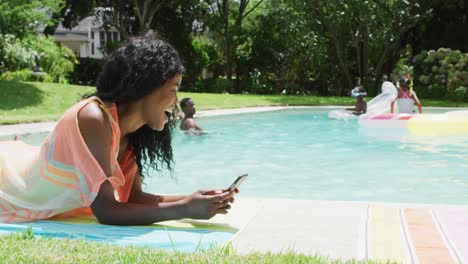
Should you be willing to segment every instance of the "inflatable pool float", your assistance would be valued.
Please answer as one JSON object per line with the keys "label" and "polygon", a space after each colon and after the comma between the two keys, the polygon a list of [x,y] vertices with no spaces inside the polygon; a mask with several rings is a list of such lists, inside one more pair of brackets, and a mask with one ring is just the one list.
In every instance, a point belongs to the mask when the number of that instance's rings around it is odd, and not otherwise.
{"label": "inflatable pool float", "polygon": [[376,114],[378,115],[370,114],[362,115],[359,119],[359,124],[364,127],[385,128],[406,128],[411,134],[429,136],[442,136],[452,134],[468,134],[468,110],[460,110],[458,111],[452,111],[441,114],[406,114],[402,113],[384,114]]}
{"label": "inflatable pool float", "polygon": [[406,128],[407,126],[408,120],[412,119],[415,115],[411,114],[401,113],[388,113],[384,114],[370,114],[362,115],[359,119],[359,124],[366,127],[385,128]]}
{"label": "inflatable pool float", "polygon": [[331,119],[349,119],[356,118],[359,116],[352,114],[352,111],[344,110],[333,110],[328,113],[328,118]]}
{"label": "inflatable pool float", "polygon": [[[382,92],[367,103],[367,113],[378,114],[384,113],[389,111],[391,102],[397,95],[397,90],[395,86],[390,82],[387,81],[382,84],[381,90]],[[333,110],[328,113],[328,119],[345,119],[356,118],[357,116],[351,113],[353,111],[341,110]],[[357,94],[354,94],[355,97]]]}
{"label": "inflatable pool float", "polygon": [[435,135],[462,134],[468,134],[468,110],[462,110],[458,111],[452,111],[442,114],[424,114],[416,115],[407,122],[408,127],[408,131],[413,134],[420,135],[426,135],[430,136]]}

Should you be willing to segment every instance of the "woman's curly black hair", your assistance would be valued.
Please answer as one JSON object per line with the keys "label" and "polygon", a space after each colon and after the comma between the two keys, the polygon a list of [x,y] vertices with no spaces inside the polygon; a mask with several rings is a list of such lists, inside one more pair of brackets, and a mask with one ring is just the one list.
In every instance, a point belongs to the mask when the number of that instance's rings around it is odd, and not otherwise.
{"label": "woman's curly black hair", "polygon": [[[137,37],[131,39],[122,46],[112,53],[103,66],[102,71],[97,80],[97,91],[93,94],[102,100],[115,102],[115,104],[132,102],[141,98],[160,88],[166,81],[185,71],[178,54],[174,47],[166,42],[158,39],[141,37]],[[176,118],[176,114],[175,109],[162,131],[156,131],[145,125],[140,128],[136,131],[128,135],[129,147],[135,155],[139,173],[143,176],[143,167],[147,173],[149,167],[160,171],[164,166],[172,172],[173,157],[171,141]]]}

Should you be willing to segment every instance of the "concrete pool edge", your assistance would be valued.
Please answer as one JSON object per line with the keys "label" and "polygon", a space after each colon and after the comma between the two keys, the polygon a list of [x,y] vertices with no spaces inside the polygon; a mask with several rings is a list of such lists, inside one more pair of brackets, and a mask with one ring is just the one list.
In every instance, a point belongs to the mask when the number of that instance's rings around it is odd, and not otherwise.
{"label": "concrete pool edge", "polygon": [[[377,260],[394,259],[404,263],[411,263],[417,258],[422,264],[427,253],[435,258],[442,257],[454,263],[465,263],[468,259],[468,235],[468,205],[462,205],[385,203],[380,202],[278,199],[269,198],[239,198],[229,214],[217,216],[207,222],[231,224],[233,219],[243,218],[243,225],[237,225],[239,230],[230,241],[238,254],[247,254],[255,252],[287,253],[292,251],[299,254],[327,256],[333,259]],[[422,244],[429,242],[420,239],[417,232],[432,233],[433,237],[429,239],[430,243],[440,242],[436,248]],[[391,232],[392,225],[398,232]],[[458,226],[462,222],[462,228],[453,228]],[[395,253],[399,247],[400,254]]]}

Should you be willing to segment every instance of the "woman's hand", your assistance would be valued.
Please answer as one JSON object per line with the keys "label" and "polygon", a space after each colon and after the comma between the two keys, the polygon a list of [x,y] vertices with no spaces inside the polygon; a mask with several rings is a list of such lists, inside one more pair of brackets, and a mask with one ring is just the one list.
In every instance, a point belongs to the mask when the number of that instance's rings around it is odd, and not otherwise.
{"label": "woman's hand", "polygon": [[235,202],[233,197],[237,190],[229,192],[225,190],[200,190],[187,197],[183,201],[185,205],[187,213],[187,217],[195,219],[209,219],[218,214],[227,214],[228,210],[231,208],[230,203]]}

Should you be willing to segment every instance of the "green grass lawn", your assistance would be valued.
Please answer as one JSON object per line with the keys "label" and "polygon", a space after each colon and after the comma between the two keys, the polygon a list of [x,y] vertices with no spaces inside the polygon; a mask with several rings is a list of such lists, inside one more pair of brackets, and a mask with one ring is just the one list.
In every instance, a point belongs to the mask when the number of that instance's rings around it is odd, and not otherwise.
{"label": "green grass lawn", "polygon": [[94,243],[77,240],[62,239],[36,238],[29,229],[20,233],[4,236],[0,236],[0,263],[112,263],[199,263],[203,264],[208,263],[377,263],[375,262],[369,262],[349,260],[334,260],[318,256],[308,256],[291,251],[280,254],[264,253],[253,253],[246,255],[236,254],[235,249],[230,245],[223,246],[206,250],[200,250],[195,253],[183,253],[179,252],[146,248],[128,247],[121,247],[98,243]]}
{"label": "green grass lawn", "polygon": [[[8,124],[57,120],[63,113],[68,108],[81,99],[83,94],[94,92],[94,87],[46,83],[4,81],[0,81],[0,124]],[[307,105],[311,106],[324,105],[354,105],[355,98],[345,97],[292,96],[276,95],[244,95],[193,93],[186,93],[182,91],[179,94],[179,98],[188,97],[192,97],[196,104],[198,110],[250,107],[257,106],[288,105]],[[422,100],[423,107],[428,106],[468,107],[468,103],[452,102],[446,101]]]}

